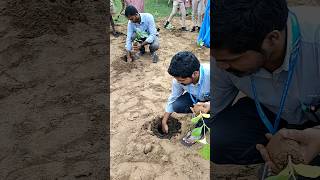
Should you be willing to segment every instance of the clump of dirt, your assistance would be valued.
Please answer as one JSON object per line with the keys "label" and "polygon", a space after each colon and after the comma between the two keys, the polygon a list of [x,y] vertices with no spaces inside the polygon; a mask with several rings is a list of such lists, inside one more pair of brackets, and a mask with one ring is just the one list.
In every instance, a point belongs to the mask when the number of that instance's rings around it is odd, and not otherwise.
{"label": "clump of dirt", "polygon": [[156,117],[151,123],[151,130],[153,133],[155,135],[161,139],[170,139],[178,133],[181,133],[181,123],[176,119],[172,117],[170,117],[167,123],[168,123],[168,127],[169,129],[168,134],[165,134],[162,130],[162,124],[161,122],[163,117]]}
{"label": "clump of dirt", "polygon": [[271,139],[266,147],[269,153],[271,159],[275,164],[277,166],[278,170],[282,170],[283,169],[287,166],[288,162],[288,157],[291,156],[292,162],[295,164],[303,163],[305,161],[302,159],[302,155],[299,148],[299,144],[295,141],[293,140],[283,139],[280,134],[275,134]]}
{"label": "clump of dirt", "polygon": [[138,67],[136,63],[130,62],[126,62],[126,56],[123,56],[121,57],[117,60],[112,62],[111,65],[115,71],[116,71],[120,74],[121,73],[127,72],[131,72],[133,69],[137,69],[137,67]]}

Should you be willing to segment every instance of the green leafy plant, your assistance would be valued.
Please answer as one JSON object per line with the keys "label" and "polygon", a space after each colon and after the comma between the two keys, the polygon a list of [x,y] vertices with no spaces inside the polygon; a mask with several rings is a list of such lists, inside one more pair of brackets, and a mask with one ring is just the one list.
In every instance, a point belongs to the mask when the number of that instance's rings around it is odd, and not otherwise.
{"label": "green leafy plant", "polygon": [[137,28],[136,32],[136,36],[134,40],[134,42],[141,42],[142,40],[143,39],[148,37],[149,36],[147,32],[143,31],[138,28]]}
{"label": "green leafy plant", "polygon": [[166,27],[166,29],[170,30],[174,29],[174,27],[170,22]]}
{"label": "green leafy plant", "polygon": [[200,47],[202,47],[204,44],[204,42],[201,38],[200,41],[197,42],[197,46]]}
{"label": "green leafy plant", "polygon": [[305,177],[311,178],[315,178],[320,177],[320,167],[316,166],[307,165],[301,164],[294,164],[291,159],[291,156],[289,156],[288,159],[288,164],[286,168],[281,171],[278,175],[266,178],[266,180],[288,180],[292,179],[295,180],[298,179],[294,176],[299,175]]}
{"label": "green leafy plant", "polygon": [[210,133],[210,128],[206,125],[203,119],[206,118],[210,118],[210,114],[203,114],[200,112],[201,113],[197,116],[191,119],[191,121],[193,124],[197,124],[200,121],[202,121],[202,126],[197,128],[195,128],[193,129],[191,134],[192,136],[200,138],[201,137],[201,133],[203,130],[203,136],[204,138],[200,140],[198,140],[196,141],[203,144],[203,145],[201,149],[200,148],[199,153],[204,159],[209,160],[210,158],[210,144],[207,142],[206,137],[206,130],[207,128]]}

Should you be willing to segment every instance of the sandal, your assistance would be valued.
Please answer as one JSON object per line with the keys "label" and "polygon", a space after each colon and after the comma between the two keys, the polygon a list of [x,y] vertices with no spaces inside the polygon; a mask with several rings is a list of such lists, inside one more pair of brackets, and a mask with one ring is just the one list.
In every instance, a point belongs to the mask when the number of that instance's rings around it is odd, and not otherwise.
{"label": "sandal", "polygon": [[182,145],[189,147],[196,143],[197,140],[201,140],[203,137],[203,135],[199,136],[201,137],[196,137],[192,136],[192,130],[188,131],[187,133],[181,140]]}

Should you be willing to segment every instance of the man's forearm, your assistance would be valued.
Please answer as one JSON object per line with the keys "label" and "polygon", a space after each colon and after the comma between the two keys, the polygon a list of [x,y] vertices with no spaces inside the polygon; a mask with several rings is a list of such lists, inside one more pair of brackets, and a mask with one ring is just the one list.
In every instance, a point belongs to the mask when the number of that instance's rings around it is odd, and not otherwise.
{"label": "man's forearm", "polygon": [[131,51],[127,50],[127,57],[130,57],[131,59]]}
{"label": "man's forearm", "polygon": [[144,46],[148,44],[148,43],[149,42],[145,41],[141,43],[141,46]]}
{"label": "man's forearm", "polygon": [[162,123],[167,123],[168,120],[171,114],[172,113],[167,112],[166,111],[162,120]]}

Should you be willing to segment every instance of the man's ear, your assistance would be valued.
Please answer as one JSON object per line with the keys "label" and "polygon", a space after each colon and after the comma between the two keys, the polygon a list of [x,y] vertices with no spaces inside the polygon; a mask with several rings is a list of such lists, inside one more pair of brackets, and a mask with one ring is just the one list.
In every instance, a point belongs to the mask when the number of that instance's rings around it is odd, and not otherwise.
{"label": "man's ear", "polygon": [[268,52],[273,52],[275,49],[280,47],[282,42],[282,35],[281,31],[277,30],[273,30],[272,32],[268,33],[263,41],[261,48],[262,49]]}
{"label": "man's ear", "polygon": [[192,75],[192,78],[195,78],[196,75],[199,75],[199,71],[194,71]]}

